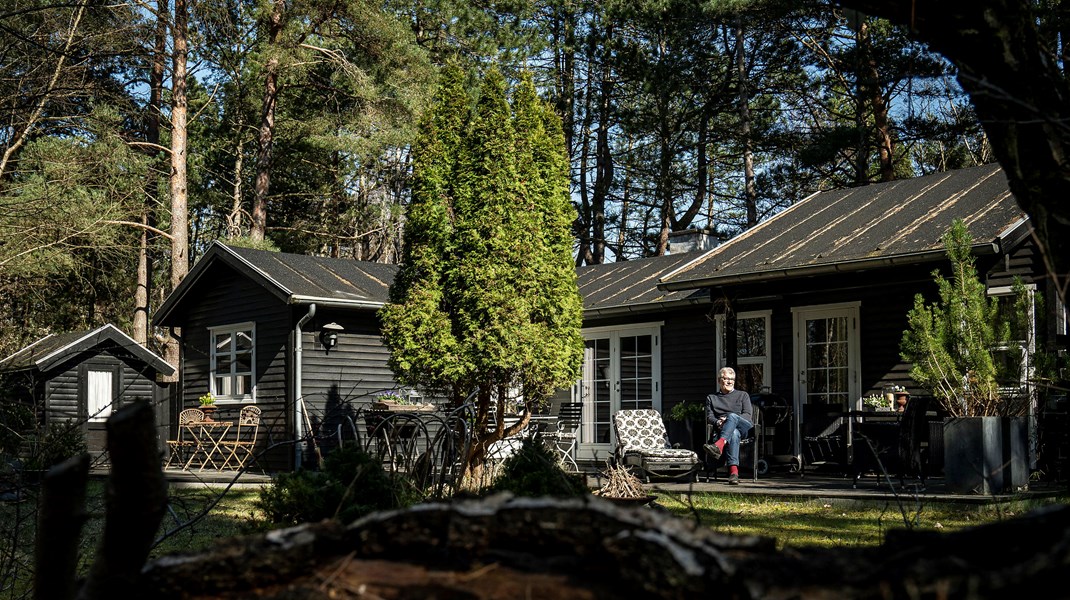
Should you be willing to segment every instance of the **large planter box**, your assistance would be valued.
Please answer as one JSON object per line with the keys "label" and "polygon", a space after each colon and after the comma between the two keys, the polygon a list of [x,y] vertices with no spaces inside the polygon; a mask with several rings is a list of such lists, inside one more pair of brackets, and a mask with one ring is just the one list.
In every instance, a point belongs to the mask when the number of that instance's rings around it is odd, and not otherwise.
{"label": "large planter box", "polygon": [[1002,419],[1003,451],[1004,461],[1010,474],[1005,478],[1005,491],[1010,492],[1024,491],[1028,490],[1029,474],[1029,450],[1027,418],[1023,417],[1007,417]]}
{"label": "large planter box", "polygon": [[944,478],[948,490],[953,493],[991,495],[1027,489],[1028,480],[1028,451],[1025,419],[1002,417],[959,417],[945,419],[943,430],[944,460]]}

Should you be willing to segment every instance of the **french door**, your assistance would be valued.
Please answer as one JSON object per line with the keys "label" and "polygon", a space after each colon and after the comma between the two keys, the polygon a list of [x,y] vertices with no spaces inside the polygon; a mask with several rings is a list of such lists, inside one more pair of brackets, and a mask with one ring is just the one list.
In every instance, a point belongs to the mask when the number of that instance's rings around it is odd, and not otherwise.
{"label": "french door", "polygon": [[854,303],[793,308],[795,345],[794,362],[796,375],[795,396],[796,455],[800,453],[800,421],[816,414],[843,413],[854,406],[853,399],[859,398],[859,303]]}
{"label": "french door", "polygon": [[660,382],[660,324],[645,324],[641,326],[621,328],[601,328],[584,330],[585,350],[582,376],[573,389],[573,400],[583,403],[583,418],[579,434],[578,456],[584,460],[603,461],[612,455],[615,442],[612,435],[612,416],[617,410],[643,408],[661,409]]}

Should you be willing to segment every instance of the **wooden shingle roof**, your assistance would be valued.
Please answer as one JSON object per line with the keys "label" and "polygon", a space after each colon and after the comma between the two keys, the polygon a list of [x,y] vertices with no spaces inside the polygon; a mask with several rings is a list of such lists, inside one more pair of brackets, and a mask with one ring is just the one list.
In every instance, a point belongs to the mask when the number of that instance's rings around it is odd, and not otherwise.
{"label": "wooden shingle roof", "polygon": [[975,253],[1005,251],[1029,235],[1028,217],[1012,198],[1005,175],[998,165],[986,165],[905,180],[813,194],[770,219],[664,275],[658,286],[670,292],[707,286],[819,274],[857,271],[881,266],[942,260],[946,257],[942,239],[954,219],[963,219],[973,237]]}

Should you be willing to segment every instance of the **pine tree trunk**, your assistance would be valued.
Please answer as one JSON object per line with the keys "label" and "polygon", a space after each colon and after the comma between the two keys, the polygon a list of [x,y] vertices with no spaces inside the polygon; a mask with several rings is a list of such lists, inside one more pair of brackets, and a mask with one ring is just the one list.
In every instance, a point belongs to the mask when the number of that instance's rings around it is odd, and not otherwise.
{"label": "pine tree trunk", "polygon": [[[172,292],[182,282],[189,270],[188,239],[187,155],[188,148],[187,129],[187,115],[188,103],[186,82],[187,72],[187,25],[188,17],[186,0],[175,0],[172,31],[173,53],[171,135],[171,176],[170,181],[171,203],[171,272],[170,285]],[[164,357],[169,364],[180,365],[180,351],[178,341],[175,337],[169,337],[166,343]],[[177,370],[173,377],[178,377]]]}
{"label": "pine tree trunk", "polygon": [[[250,237],[254,240],[264,240],[266,231],[267,203],[270,186],[270,174],[272,163],[272,149],[278,91],[279,59],[272,55],[265,68],[265,85],[262,103],[261,121],[259,129],[259,145],[251,220]],[[280,1],[276,1],[273,6],[270,23],[270,33],[268,47],[272,50],[276,48],[282,31],[282,13],[285,5]]]}

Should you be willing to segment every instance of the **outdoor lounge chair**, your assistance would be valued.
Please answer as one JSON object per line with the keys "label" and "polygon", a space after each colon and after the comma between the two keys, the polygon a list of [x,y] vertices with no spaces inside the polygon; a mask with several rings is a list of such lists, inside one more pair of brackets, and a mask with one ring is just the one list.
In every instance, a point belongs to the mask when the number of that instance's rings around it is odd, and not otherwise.
{"label": "outdoor lounge chair", "polygon": [[618,410],[613,416],[613,426],[617,441],[617,445],[614,455],[617,465],[624,467],[649,483],[652,477],[679,479],[693,479],[703,465],[696,453],[688,449],[674,448],[670,445],[662,416],[656,410],[650,409]]}

